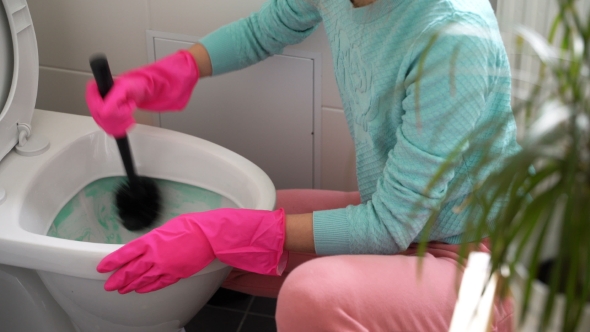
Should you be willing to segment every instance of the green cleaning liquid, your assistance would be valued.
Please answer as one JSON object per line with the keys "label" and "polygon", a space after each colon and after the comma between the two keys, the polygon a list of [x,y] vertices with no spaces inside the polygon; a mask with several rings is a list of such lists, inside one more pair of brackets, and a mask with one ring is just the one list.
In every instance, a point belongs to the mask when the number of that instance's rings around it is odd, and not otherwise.
{"label": "green cleaning liquid", "polygon": [[[79,241],[113,244],[124,244],[148,232],[150,229],[139,232],[132,232],[125,229],[119,221],[114,203],[114,193],[121,182],[125,181],[126,177],[109,177],[94,181],[85,187],[66,203],[54,220],[47,233],[48,236]],[[174,217],[184,213],[204,211],[218,208],[227,207],[233,208],[238,207],[234,202],[214,192],[194,186],[166,180],[154,179],[160,189],[162,198],[162,212],[153,227],[157,227]]]}

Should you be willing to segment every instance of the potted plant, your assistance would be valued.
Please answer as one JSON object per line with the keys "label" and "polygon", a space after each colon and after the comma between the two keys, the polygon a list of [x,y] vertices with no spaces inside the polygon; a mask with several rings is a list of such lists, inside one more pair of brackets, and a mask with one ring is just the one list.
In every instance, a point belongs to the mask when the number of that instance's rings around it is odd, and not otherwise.
{"label": "potted plant", "polygon": [[[499,276],[498,294],[503,297],[513,295],[518,331],[590,331],[590,21],[588,13],[579,13],[576,0],[556,0],[560,11],[554,20],[547,39],[523,26],[516,29],[521,42],[530,46],[540,58],[541,65],[536,85],[525,100],[513,106],[515,112],[524,112],[530,123],[521,142],[522,150],[516,154],[507,158],[502,167],[477,184],[469,198],[456,209],[458,213],[468,213],[470,222],[465,229],[465,242],[472,242],[488,236],[491,249],[491,275]],[[476,172],[481,171],[498,156],[489,155],[485,145],[471,146],[465,153],[481,153]],[[441,175],[452,166],[455,155],[451,157],[430,183],[435,184]],[[422,248],[428,237],[428,229],[434,225],[437,214],[434,210],[424,234]],[[465,256],[468,244],[462,250]]]}

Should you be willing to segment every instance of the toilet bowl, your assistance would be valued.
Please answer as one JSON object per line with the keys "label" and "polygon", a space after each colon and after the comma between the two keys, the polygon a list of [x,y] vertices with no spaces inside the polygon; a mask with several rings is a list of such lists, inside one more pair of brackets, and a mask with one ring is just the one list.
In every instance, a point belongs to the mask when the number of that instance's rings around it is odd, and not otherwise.
{"label": "toilet bowl", "polygon": [[[13,68],[0,74],[0,331],[10,332],[35,331],[61,332],[118,331],[156,332],[179,331],[196,314],[222,283],[231,268],[216,260],[201,271],[166,288],[147,294],[107,292],[102,288],[109,275],[96,272],[96,266],[101,259],[141,233],[126,233],[121,243],[98,240],[89,241],[57,236],[50,231],[56,218],[64,206],[87,186],[98,180],[124,175],[124,170],[115,141],[96,126],[92,118],[34,109],[38,77],[38,65],[35,35],[26,2],[22,0],[1,0],[0,13],[0,68]],[[195,210],[227,206],[270,210],[275,205],[275,189],[267,175],[250,161],[224,148],[193,136],[159,128],[137,125],[128,133],[138,174],[156,179],[191,186],[221,197],[213,204],[201,204]]]}

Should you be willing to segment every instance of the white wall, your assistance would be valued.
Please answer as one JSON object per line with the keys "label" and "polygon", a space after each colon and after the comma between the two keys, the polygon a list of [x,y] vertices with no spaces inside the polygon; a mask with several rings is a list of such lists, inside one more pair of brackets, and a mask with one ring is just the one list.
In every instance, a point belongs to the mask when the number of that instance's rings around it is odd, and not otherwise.
{"label": "white wall", "polygon": [[[98,51],[107,54],[114,75],[147,63],[146,29],[197,36],[203,36],[221,26],[256,11],[265,0],[220,0],[214,1],[192,0],[110,0],[92,1],[70,0],[28,0],[37,36],[40,60],[40,77],[37,108],[77,114],[89,115],[84,100],[85,84],[91,77],[88,61],[89,56]],[[342,106],[333,73],[333,65],[325,32],[322,27],[302,43],[291,48],[322,53],[322,100],[323,112],[322,131],[322,188],[337,190],[356,190],[355,165],[352,140],[345,124]],[[151,124],[151,116],[140,111],[136,116],[139,123]]]}
{"label": "white wall", "polygon": [[[517,48],[517,35],[515,30],[520,24],[535,31],[547,39],[553,22],[558,12],[557,0],[497,0],[497,16],[504,43],[507,50],[512,71],[513,85],[512,95],[514,103],[527,99],[532,88],[539,84],[548,84],[548,77],[542,83],[538,77],[540,66],[540,61],[537,55],[527,43]],[[519,138],[523,137],[526,124],[525,114],[521,112],[516,114],[519,131]],[[590,13],[590,0],[577,0],[575,4],[577,9],[582,13]]]}

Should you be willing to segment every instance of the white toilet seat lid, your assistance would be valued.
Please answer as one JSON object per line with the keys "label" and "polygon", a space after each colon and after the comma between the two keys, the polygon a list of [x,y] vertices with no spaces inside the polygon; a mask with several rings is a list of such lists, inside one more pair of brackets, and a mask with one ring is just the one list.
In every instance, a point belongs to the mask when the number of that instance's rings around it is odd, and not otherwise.
{"label": "white toilet seat lid", "polygon": [[32,118],[36,100],[39,74],[39,64],[36,38],[28,6],[25,0],[0,0],[0,161],[18,142],[17,124],[22,123],[30,124]]}

